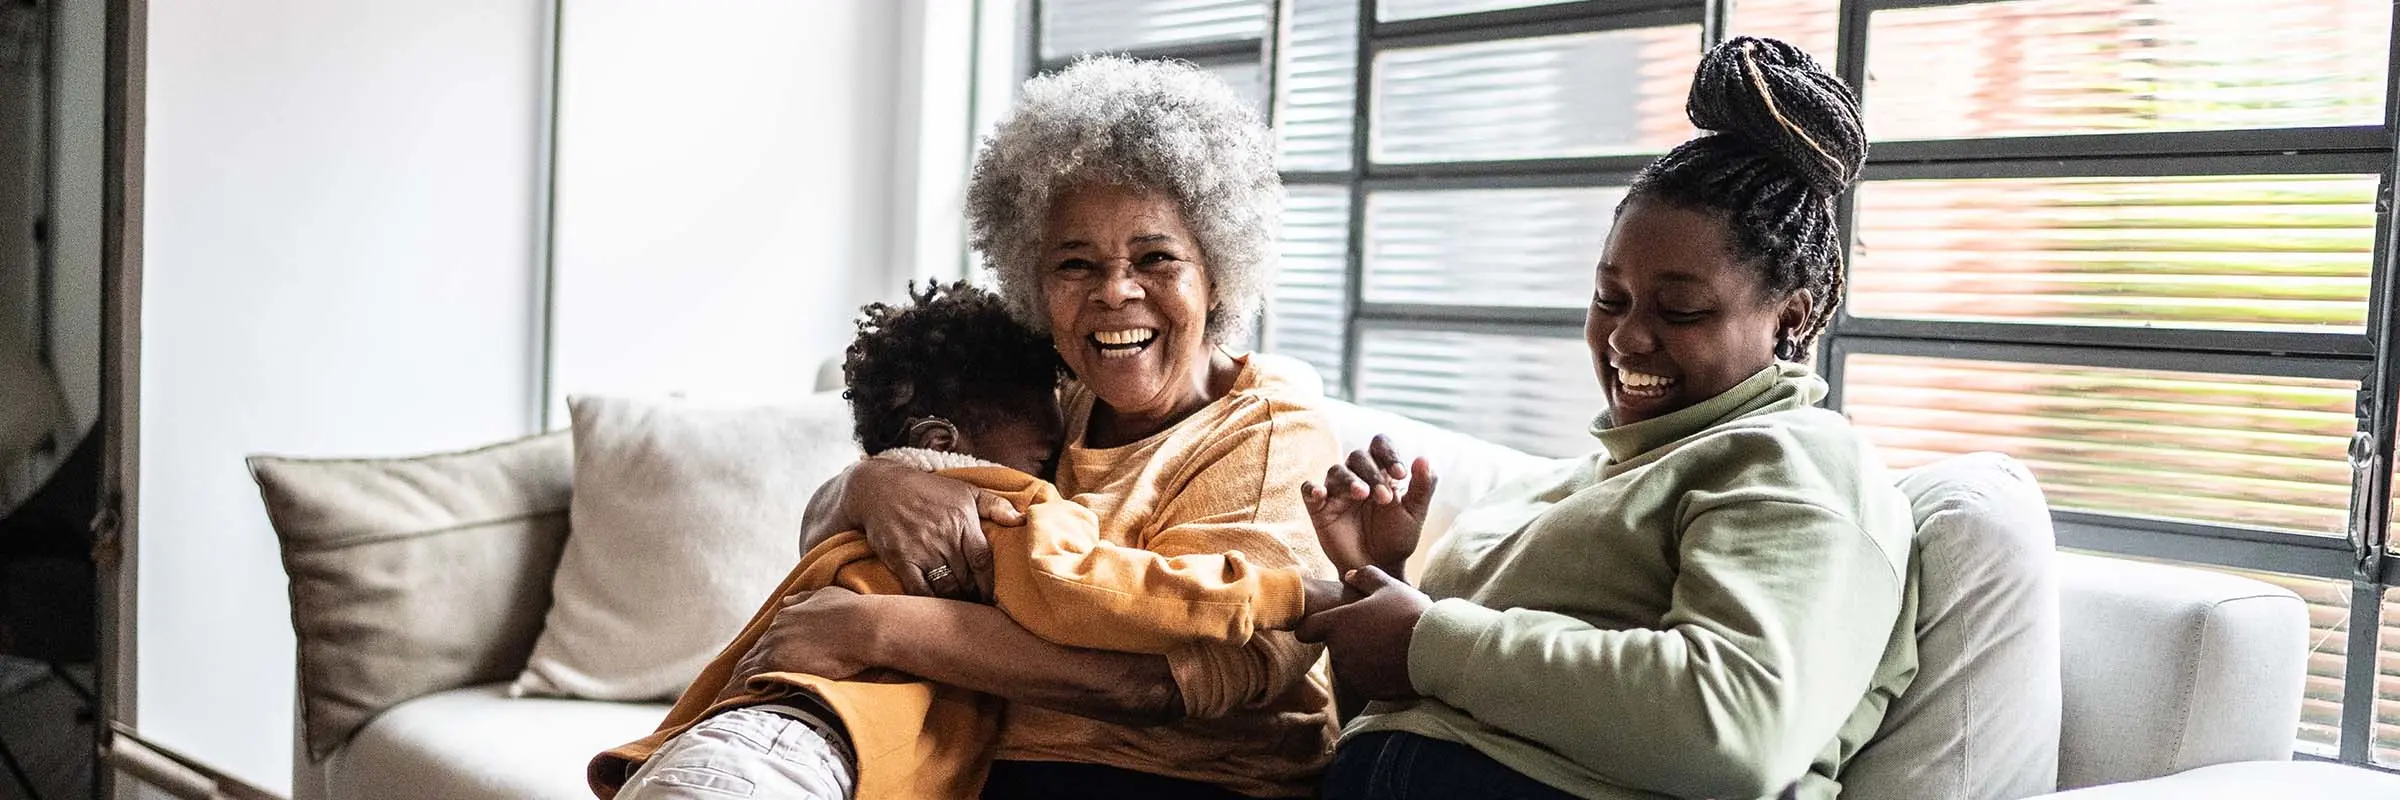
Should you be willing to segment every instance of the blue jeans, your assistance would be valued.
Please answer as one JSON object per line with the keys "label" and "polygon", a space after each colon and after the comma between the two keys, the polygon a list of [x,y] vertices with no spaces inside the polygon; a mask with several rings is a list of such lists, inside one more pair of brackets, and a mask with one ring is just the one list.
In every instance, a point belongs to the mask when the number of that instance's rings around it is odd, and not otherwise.
{"label": "blue jeans", "polygon": [[1431,800],[1453,798],[1460,800],[1575,800],[1575,796],[1523,775],[1467,746],[1409,733],[1385,731],[1353,736],[1340,744],[1321,782],[1321,800]]}

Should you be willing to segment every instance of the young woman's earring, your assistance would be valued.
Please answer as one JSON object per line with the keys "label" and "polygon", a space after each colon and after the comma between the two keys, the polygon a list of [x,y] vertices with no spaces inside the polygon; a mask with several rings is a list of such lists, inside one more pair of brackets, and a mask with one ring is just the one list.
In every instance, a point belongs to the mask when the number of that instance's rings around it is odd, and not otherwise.
{"label": "young woman's earring", "polygon": [[1794,362],[1800,361],[1803,355],[1801,347],[1795,336],[1787,332],[1781,335],[1775,349],[1775,356],[1780,360]]}

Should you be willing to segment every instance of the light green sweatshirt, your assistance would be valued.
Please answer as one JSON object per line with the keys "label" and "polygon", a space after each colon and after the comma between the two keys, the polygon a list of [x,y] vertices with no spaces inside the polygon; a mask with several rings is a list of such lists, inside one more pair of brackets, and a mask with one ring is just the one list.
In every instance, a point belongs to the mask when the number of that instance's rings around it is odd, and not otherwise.
{"label": "light green sweatshirt", "polygon": [[1889,704],[1915,676],[1910,509],[1869,447],[1838,414],[1815,407],[1826,385],[1803,366],[1781,363],[1692,408],[1621,427],[1594,424],[1604,450],[1548,474],[1513,482],[1472,505],[1433,552],[1420,586],[1437,601],[1415,627],[1407,669],[1424,701],[1372,704],[1347,733],[1400,730],[1465,744],[1530,777],[1585,798],[1760,798],[1799,781],[1801,798],[1828,800],[1839,792],[1838,770],[1874,732]]}

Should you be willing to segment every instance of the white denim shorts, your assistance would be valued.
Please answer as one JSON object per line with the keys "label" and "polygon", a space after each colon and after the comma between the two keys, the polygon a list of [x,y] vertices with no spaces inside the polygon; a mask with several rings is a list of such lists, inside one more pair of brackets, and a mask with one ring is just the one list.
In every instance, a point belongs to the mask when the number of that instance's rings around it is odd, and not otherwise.
{"label": "white denim shorts", "polygon": [[787,706],[759,706],[729,711],[707,719],[669,741],[632,775],[617,796],[618,800],[714,800],[720,798],[789,798],[793,800],[850,800],[855,787],[855,759],[837,727],[811,711]]}

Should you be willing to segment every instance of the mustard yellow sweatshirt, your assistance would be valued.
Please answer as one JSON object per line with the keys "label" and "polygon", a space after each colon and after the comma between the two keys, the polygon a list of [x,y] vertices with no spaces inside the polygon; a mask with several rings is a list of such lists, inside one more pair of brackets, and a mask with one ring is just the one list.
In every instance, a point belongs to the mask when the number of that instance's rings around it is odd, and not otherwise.
{"label": "mustard yellow sweatshirt", "polygon": [[1437,601],[1414,629],[1407,670],[1423,701],[1371,705],[1346,733],[1399,730],[1466,744],[1524,774],[1582,797],[1605,800],[1771,797],[1797,781],[1803,799],[1834,799],[1841,765],[1872,735],[1888,706],[1915,676],[1910,510],[1869,448],[1840,415],[1814,407],[1826,385],[1803,366],[1770,366],[1718,397],[1670,415],[1623,426],[1594,425],[1604,450],[1555,472],[1503,487],[1462,514],[1431,556],[1420,586]]}
{"label": "mustard yellow sweatshirt", "polygon": [[[1067,402],[1069,445],[1062,453],[1057,481],[1061,492],[1094,515],[1103,542],[1164,556],[1167,564],[1239,551],[1251,570],[1295,570],[1331,579],[1333,570],[1320,551],[1297,487],[1317,477],[1341,455],[1313,369],[1289,357],[1255,354],[1240,357],[1241,370],[1228,394],[1151,437],[1112,449],[1082,445],[1094,401],[1088,391],[1074,391]],[[1201,642],[1167,653],[1188,717],[1179,723],[1152,727],[1123,726],[1022,705],[1010,708],[999,758],[1095,763],[1209,783],[1253,796],[1310,797],[1336,734],[1329,684],[1317,665],[1323,652],[1263,623],[1246,642]]]}

